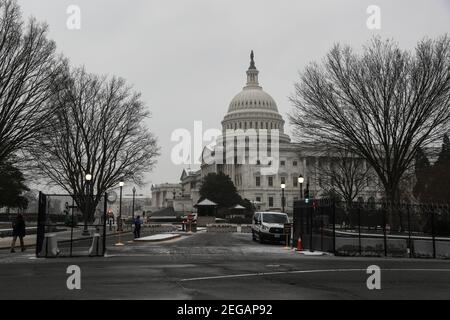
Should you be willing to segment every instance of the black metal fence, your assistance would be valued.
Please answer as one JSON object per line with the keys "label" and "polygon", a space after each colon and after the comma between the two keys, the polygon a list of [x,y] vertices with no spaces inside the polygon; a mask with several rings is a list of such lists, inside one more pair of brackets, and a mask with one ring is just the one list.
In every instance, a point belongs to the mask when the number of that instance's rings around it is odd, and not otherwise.
{"label": "black metal fence", "polygon": [[294,206],[294,240],[301,239],[305,250],[318,250],[345,256],[387,256],[421,258],[450,258],[450,206],[446,204],[440,205],[436,204],[380,203],[363,203],[357,202],[349,204],[322,199],[310,201],[307,205],[304,201],[295,201]]}
{"label": "black metal fence", "polygon": [[[106,251],[106,234],[107,194],[101,197],[99,203],[94,205],[92,200],[92,206],[90,210],[82,210],[79,205],[82,201],[77,202],[77,198],[73,195],[45,194],[41,192],[39,195],[39,201],[36,242],[36,257],[63,257],[86,256],[104,256]],[[89,218],[85,220],[83,212],[90,212],[91,214]],[[90,200],[96,197],[91,195]]]}

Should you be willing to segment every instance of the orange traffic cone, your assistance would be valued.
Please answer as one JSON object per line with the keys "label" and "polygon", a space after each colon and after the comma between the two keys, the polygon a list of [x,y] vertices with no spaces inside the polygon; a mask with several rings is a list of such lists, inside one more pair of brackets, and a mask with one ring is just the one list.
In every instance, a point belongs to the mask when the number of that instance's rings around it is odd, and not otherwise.
{"label": "orange traffic cone", "polygon": [[302,246],[302,242],[301,238],[298,238],[297,247],[296,251],[301,251],[303,250]]}

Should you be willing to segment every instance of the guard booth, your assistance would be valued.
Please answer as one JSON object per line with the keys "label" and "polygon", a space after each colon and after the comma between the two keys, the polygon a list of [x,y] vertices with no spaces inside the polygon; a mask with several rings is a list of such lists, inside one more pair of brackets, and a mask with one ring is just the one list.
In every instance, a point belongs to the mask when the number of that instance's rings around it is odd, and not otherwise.
{"label": "guard booth", "polygon": [[69,257],[80,257],[84,256],[95,257],[104,256],[106,252],[107,193],[101,196],[92,195],[83,199],[74,195],[54,194],[47,194],[40,192],[39,199],[35,257],[44,258]]}
{"label": "guard booth", "polygon": [[208,199],[205,199],[198,203],[194,206],[197,210],[199,216],[215,216],[217,213],[217,209],[218,205],[214,202]]}

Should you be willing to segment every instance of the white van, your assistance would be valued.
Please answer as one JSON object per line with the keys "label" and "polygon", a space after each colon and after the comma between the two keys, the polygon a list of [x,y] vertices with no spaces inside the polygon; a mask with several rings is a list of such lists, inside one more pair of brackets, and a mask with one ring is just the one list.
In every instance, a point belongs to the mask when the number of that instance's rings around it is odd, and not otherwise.
{"label": "white van", "polygon": [[282,242],[286,241],[286,236],[284,233],[284,224],[289,223],[289,219],[287,213],[273,212],[256,212],[253,217],[252,228],[252,232],[253,240],[262,243],[267,240],[268,241],[273,241]]}

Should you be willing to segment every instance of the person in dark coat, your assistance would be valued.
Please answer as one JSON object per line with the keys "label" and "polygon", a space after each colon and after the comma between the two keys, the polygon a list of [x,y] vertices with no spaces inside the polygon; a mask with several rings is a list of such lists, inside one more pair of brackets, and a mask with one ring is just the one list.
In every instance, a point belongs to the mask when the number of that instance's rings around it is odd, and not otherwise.
{"label": "person in dark coat", "polygon": [[12,225],[13,229],[13,240],[11,246],[11,253],[15,253],[15,245],[17,238],[18,236],[20,240],[21,250],[22,252],[25,251],[24,240],[23,240],[25,236],[26,232],[26,228],[25,221],[22,214],[18,214],[14,221]]}
{"label": "person in dark coat", "polygon": [[140,234],[142,222],[140,218],[140,216],[137,216],[134,222],[134,235],[135,239],[136,239],[140,238]]}

